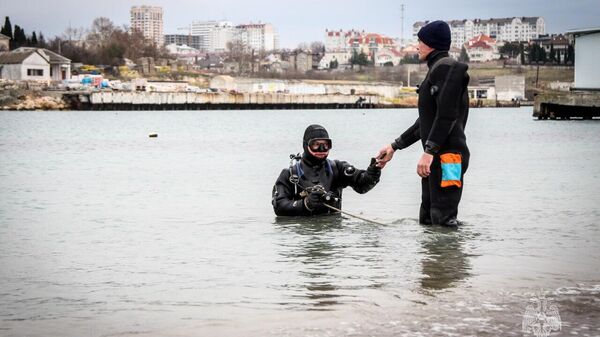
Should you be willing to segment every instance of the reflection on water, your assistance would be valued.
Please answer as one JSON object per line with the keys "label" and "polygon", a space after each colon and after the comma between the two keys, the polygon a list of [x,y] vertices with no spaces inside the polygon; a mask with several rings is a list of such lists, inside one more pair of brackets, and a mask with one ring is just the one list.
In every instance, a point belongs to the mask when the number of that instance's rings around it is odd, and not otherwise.
{"label": "reflection on water", "polygon": [[471,266],[468,257],[463,248],[465,239],[467,241],[467,234],[463,231],[464,227],[457,229],[440,226],[426,226],[424,229],[424,236],[421,241],[421,245],[423,249],[422,268],[423,276],[421,280],[421,287],[425,290],[441,290],[456,286],[456,284],[470,276],[470,272]]}
{"label": "reflection on water", "polygon": [[[379,248],[378,241],[368,234],[373,228],[346,221],[339,215],[328,215],[330,216],[289,218],[283,217],[276,218],[275,225],[282,232],[283,240],[279,243],[280,247],[279,254],[284,258],[282,262],[292,263],[298,266],[297,275],[297,283],[286,286],[295,292],[293,297],[299,297],[305,302],[310,303],[311,308],[302,308],[309,310],[333,310],[336,305],[353,301],[355,297],[348,292],[356,287],[361,288],[361,279],[373,276],[367,270],[376,270],[382,268],[372,263],[377,262],[372,252]],[[347,265],[357,268],[362,272],[355,275],[347,274],[348,270]],[[381,283],[371,281],[368,286],[372,288],[380,287]],[[359,235],[360,241],[355,243],[349,238]]]}

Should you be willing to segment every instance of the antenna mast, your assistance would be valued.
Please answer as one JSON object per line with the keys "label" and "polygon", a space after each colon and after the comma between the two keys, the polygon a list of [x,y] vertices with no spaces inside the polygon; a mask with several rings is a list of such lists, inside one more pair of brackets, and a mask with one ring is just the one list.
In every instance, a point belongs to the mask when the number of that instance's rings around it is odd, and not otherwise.
{"label": "antenna mast", "polygon": [[404,46],[404,21],[405,15],[404,17],[405,9],[405,4],[401,4],[401,38],[400,42],[401,46]]}

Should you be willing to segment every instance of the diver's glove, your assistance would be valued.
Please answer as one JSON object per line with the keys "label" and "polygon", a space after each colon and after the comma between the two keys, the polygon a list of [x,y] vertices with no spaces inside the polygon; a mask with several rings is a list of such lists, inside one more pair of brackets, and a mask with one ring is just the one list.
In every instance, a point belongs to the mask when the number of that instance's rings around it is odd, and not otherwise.
{"label": "diver's glove", "polygon": [[325,191],[319,190],[312,190],[304,199],[304,204],[307,209],[307,210],[312,211],[319,207],[323,204]]}
{"label": "diver's glove", "polygon": [[376,166],[377,162],[378,161],[374,158],[371,158],[371,162],[369,166],[366,171],[370,178],[371,178],[375,181],[377,181],[380,179],[381,173],[381,168],[380,168]]}

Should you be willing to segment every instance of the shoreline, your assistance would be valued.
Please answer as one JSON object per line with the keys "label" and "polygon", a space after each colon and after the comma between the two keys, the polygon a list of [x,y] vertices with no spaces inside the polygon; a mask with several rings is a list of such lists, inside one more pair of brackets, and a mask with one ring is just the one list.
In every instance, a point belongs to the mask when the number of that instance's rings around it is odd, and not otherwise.
{"label": "shoreline", "polygon": [[[108,91],[86,92],[60,91],[25,91],[12,96],[8,95],[0,96],[0,110],[7,111],[116,111],[197,110],[302,110],[368,109],[412,109],[417,108],[417,95],[408,95],[392,99],[374,95],[306,95],[274,94],[220,93],[145,92],[124,92]],[[522,101],[511,101],[507,102],[492,100],[472,99],[470,103],[471,108],[491,108],[532,106],[534,102]]]}

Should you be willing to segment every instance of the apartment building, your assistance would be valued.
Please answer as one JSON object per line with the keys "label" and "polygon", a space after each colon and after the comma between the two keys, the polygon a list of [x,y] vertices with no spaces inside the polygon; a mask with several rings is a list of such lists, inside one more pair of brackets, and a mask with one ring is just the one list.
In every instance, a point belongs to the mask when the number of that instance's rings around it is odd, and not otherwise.
{"label": "apartment building", "polygon": [[[512,42],[529,41],[536,38],[541,35],[545,34],[545,22],[543,17],[515,17],[511,18],[493,18],[485,20],[479,19],[473,19],[455,20],[447,21],[451,29],[452,35],[452,46],[459,48],[471,39],[479,35],[484,34],[493,37],[498,41],[507,42]],[[413,24],[413,38],[417,40],[417,32],[430,21],[420,21]]]}
{"label": "apartment building", "polygon": [[163,11],[162,7],[142,6],[133,6],[131,9],[131,30],[139,31],[143,33],[144,37],[159,46],[164,45],[164,34]]}
{"label": "apartment building", "polygon": [[255,24],[252,23],[248,24],[236,25],[236,38],[242,41],[250,49],[258,51],[262,50],[267,51],[278,49],[276,33],[273,25],[266,23],[259,23]]}

